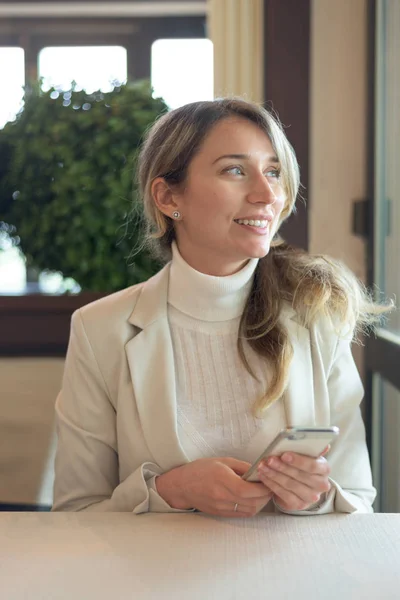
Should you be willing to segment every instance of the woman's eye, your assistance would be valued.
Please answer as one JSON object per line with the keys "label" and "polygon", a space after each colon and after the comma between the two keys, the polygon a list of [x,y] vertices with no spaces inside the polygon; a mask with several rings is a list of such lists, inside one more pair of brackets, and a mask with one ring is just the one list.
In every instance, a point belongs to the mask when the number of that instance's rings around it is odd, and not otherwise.
{"label": "woman's eye", "polygon": [[230,167],[224,170],[224,172],[236,174],[234,175],[242,175],[243,173],[243,171],[241,167],[235,166],[234,167]]}
{"label": "woman's eye", "polygon": [[277,179],[280,179],[281,173],[282,172],[278,169],[272,169],[266,172],[267,176],[270,176]]}

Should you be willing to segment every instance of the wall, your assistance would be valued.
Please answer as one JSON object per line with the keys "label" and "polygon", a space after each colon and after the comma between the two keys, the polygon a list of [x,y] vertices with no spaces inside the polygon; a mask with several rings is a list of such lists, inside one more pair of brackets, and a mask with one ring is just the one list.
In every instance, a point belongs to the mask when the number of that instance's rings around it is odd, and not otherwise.
{"label": "wall", "polygon": [[1,399],[0,424],[0,503],[52,505],[53,463],[55,446],[54,427],[54,403],[60,388],[64,363],[64,359],[36,358],[0,358]]}
{"label": "wall", "polygon": [[[311,25],[310,158],[309,235],[309,252],[328,254],[345,262],[361,280],[366,280],[365,242],[351,233],[353,200],[365,198],[367,183],[366,160],[367,62],[367,0],[313,0],[311,7]],[[359,370],[363,370],[362,347],[354,347],[354,354]]]}

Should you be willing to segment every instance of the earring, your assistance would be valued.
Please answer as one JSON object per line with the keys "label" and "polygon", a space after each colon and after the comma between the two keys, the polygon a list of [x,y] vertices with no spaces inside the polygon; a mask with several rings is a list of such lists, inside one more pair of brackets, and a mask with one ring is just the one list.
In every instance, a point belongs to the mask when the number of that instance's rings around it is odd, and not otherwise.
{"label": "earring", "polygon": [[181,216],[180,212],[178,211],[174,211],[172,215],[174,219],[179,219]]}

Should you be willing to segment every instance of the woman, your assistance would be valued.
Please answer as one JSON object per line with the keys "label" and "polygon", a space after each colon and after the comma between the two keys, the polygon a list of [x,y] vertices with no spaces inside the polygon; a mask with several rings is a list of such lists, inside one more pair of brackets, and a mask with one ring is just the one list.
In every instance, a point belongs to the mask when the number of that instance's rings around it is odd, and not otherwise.
{"label": "woman", "polygon": [[[300,183],[296,157],[278,122],[264,109],[236,98],[190,104],[162,116],[148,134],[139,160],[139,177],[150,238],[168,263],[155,277],[86,306],[74,313],[62,389],[56,403],[58,437],[53,510],[131,511],[135,513],[195,510],[226,517],[249,517],[261,511],[304,515],[334,512],[369,512],[375,496],[359,406],[364,392],[349,348],[353,332],[376,321],[385,308],[373,304],[355,279],[341,264],[289,248],[278,236],[279,225],[292,213]],[[291,453],[263,464],[259,483],[245,482],[241,476],[281,429],[287,426],[325,426],[338,425],[341,433],[326,455],[316,459]]]}

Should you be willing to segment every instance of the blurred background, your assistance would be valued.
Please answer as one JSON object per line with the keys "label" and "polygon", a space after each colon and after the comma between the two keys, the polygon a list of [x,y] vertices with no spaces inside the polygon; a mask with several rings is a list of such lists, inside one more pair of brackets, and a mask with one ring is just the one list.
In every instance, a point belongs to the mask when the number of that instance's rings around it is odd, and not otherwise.
{"label": "blurred background", "polygon": [[[0,510],[49,510],[52,500],[54,443],[53,406],[60,387],[72,311],[88,302],[151,276],[159,267],[146,253],[139,251],[140,219],[134,174],[137,150],[145,130],[162,112],[193,101],[234,94],[266,105],[277,113],[296,152],[305,189],[296,214],[283,226],[282,235],[291,244],[343,260],[378,297],[400,297],[400,2],[396,0],[148,0],[99,1],[15,0],[0,5]],[[377,494],[376,511],[400,513],[400,317],[397,309],[374,336],[353,350],[365,387],[363,411]]]}

